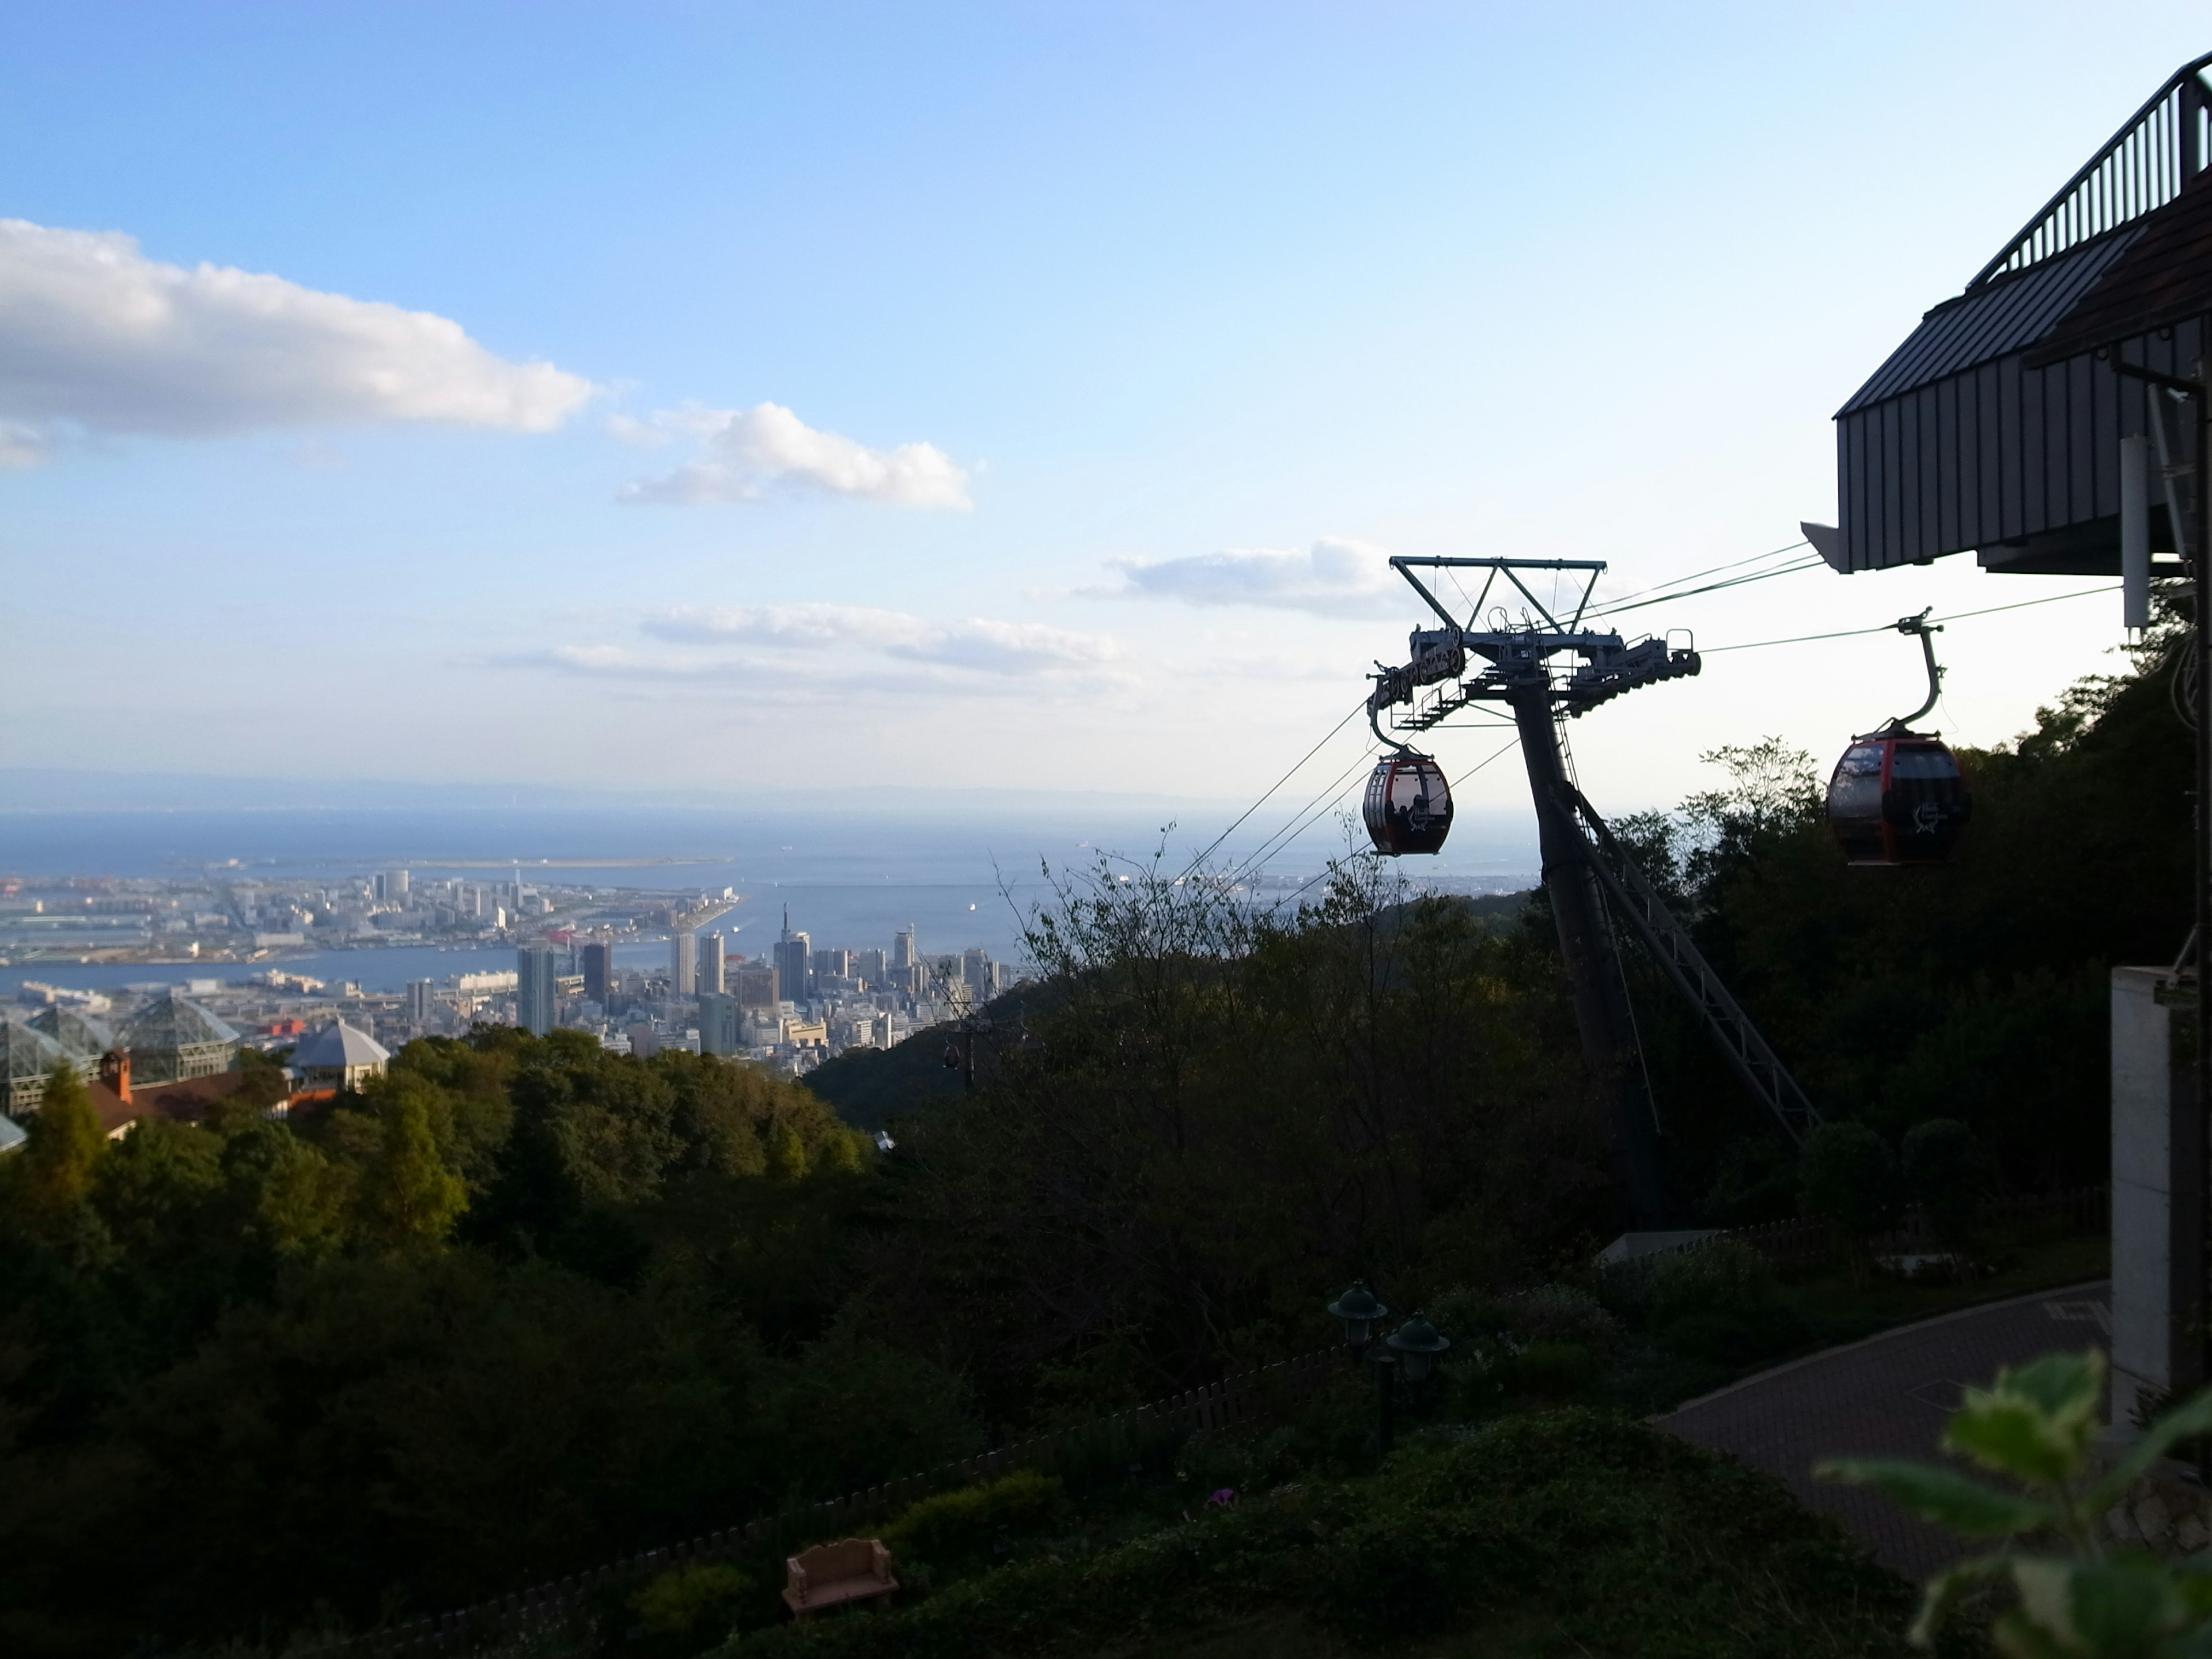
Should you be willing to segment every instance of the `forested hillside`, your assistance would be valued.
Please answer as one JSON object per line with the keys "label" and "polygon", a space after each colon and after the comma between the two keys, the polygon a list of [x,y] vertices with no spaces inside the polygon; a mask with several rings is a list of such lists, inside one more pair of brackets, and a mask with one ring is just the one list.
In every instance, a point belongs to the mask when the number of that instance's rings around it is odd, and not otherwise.
{"label": "forested hillside", "polygon": [[[893,1128],[887,1156],[808,1089],[714,1058],[611,1056],[585,1038],[494,1030],[408,1045],[388,1073],[320,1117],[285,1122],[241,1102],[202,1125],[150,1122],[111,1145],[65,1078],[0,1173],[0,1650],[83,1656],[410,1615],[962,1455],[991,1438],[1114,1410],[1330,1340],[1320,1307],[1355,1275],[1387,1285],[1398,1306],[1525,1289],[1586,1258],[1620,1218],[1541,901],[1503,924],[1358,860],[1297,915],[1256,915],[1229,884],[1139,862],[1073,878],[1035,933],[1040,981],[998,1009],[975,1092],[948,1091],[941,1033],[878,1061],[861,1120]],[[1970,754],[1978,814],[1956,864],[1941,871],[1845,870],[1826,835],[1808,765],[1769,744],[1732,752],[1729,787],[1626,826],[1824,1110],[1866,1122],[1890,1146],[1930,1118],[1970,1124],[1988,1184],[2033,1190],[2102,1176],[2105,969],[2113,962],[2170,959],[2185,933],[2188,744],[2154,659],[2143,672],[2078,688],[2016,747]],[[1724,1221],[1788,1212],[1798,1192],[1791,1159],[1647,971],[1631,963],[1671,1170],[1685,1213]]]}

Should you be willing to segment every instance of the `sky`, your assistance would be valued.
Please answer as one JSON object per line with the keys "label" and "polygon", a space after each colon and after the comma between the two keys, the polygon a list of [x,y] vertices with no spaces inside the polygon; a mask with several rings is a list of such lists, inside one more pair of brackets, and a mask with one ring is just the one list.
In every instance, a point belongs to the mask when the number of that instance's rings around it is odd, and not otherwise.
{"label": "sky", "polygon": [[[1245,803],[1331,731],[1423,618],[1388,554],[1604,559],[1603,596],[1787,546],[1836,513],[1832,415],[1933,305],[1954,294],[2168,73],[2208,45],[2199,7],[2050,5],[809,4],[10,4],[0,21],[0,768],[665,791],[1039,791]],[[1922,695],[1914,644],[1879,635],[1709,656],[1703,675],[1613,702],[1571,730],[1583,787],[1608,811],[1668,804],[1716,781],[1701,754],[1777,733],[1821,757]],[[1818,569],[1634,614],[1712,647],[1960,612],[2097,585],[1982,573],[1961,558],[1847,579]],[[1954,741],[2002,742],[2124,640],[2115,594],[1954,623],[1940,726]],[[1283,799],[1358,770],[1358,721],[1337,732]],[[1468,778],[1467,807],[1517,806],[1526,787],[1510,763]],[[1498,750],[1481,728],[1436,736],[1455,776]]]}

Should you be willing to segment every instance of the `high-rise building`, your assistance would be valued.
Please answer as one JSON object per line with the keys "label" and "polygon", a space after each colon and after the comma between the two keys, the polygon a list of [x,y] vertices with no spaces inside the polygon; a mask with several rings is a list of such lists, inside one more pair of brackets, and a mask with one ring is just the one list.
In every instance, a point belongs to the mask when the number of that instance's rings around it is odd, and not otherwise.
{"label": "high-rise building", "polygon": [[700,994],[699,1004],[700,1051],[708,1054],[727,1054],[741,1052],[743,1046],[740,1010],[734,996],[707,990]]}
{"label": "high-rise building", "polygon": [[413,1025],[427,1024],[430,1019],[434,1007],[434,982],[428,978],[409,981],[405,988],[404,1010],[407,1021]]}
{"label": "high-rise building", "polygon": [[748,963],[740,964],[728,970],[730,989],[740,1008],[760,1008],[773,1009],[780,1000],[779,975],[773,963]]}
{"label": "high-rise building", "polygon": [[776,971],[781,998],[794,1000],[804,999],[808,994],[811,950],[811,937],[804,932],[793,933],[789,927],[787,903],[784,908],[782,932],[772,954]]}
{"label": "high-rise building", "polygon": [[550,945],[535,945],[521,947],[518,951],[517,1021],[525,1029],[541,1036],[554,1029],[556,1015],[556,956]]}
{"label": "high-rise building", "polygon": [[672,984],[677,994],[689,996],[696,991],[696,960],[697,934],[689,931],[679,931],[673,935],[672,942]]}
{"label": "high-rise building", "polygon": [[718,933],[704,935],[699,940],[697,967],[697,988],[702,994],[726,993],[726,940],[723,935]]}
{"label": "high-rise building", "polygon": [[614,982],[611,945],[605,941],[586,942],[580,951],[580,967],[585,981],[584,993],[586,998],[605,1007]]}

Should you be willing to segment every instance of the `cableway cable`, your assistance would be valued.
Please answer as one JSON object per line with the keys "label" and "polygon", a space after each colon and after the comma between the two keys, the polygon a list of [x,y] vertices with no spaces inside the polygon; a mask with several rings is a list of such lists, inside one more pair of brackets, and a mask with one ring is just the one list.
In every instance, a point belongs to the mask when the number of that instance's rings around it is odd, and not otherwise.
{"label": "cableway cable", "polygon": [[[1896,631],[1894,623],[1874,626],[1783,639],[1699,647],[1700,655],[1808,642]],[[1954,614],[1942,619],[1945,623],[2118,591],[2120,584],[2112,585]]]}
{"label": "cableway cable", "polygon": [[1195,856],[1177,880],[1186,878],[1240,826],[1347,725],[1367,708],[1367,700],[1364,696],[1326,734],[1204,849]]}
{"label": "cableway cable", "polygon": [[1751,573],[1700,586],[1595,608],[1586,615],[1593,620],[1653,605],[1713,592],[1773,578],[1826,567],[1826,561],[1815,556],[1765,570]]}

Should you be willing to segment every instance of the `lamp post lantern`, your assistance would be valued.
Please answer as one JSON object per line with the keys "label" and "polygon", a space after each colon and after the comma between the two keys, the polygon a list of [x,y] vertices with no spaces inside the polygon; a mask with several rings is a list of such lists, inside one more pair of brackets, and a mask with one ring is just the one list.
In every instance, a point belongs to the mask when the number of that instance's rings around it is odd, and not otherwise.
{"label": "lamp post lantern", "polygon": [[1352,1350],[1355,1364],[1372,1364],[1377,1382],[1377,1437],[1380,1451],[1386,1455],[1394,1447],[1397,1381],[1401,1375],[1408,1386],[1417,1388],[1427,1380],[1439,1358],[1452,1346],[1419,1311],[1383,1338],[1378,1350],[1374,1340],[1377,1329],[1390,1311],[1361,1279],[1327,1306],[1328,1314],[1342,1321],[1346,1342]]}
{"label": "lamp post lantern", "polygon": [[1395,1352],[1407,1383],[1418,1385],[1426,1380],[1433,1367],[1451,1345],[1419,1310],[1386,1339],[1387,1346]]}
{"label": "lamp post lantern", "polygon": [[1359,1279],[1328,1306],[1328,1312],[1343,1322],[1345,1343],[1352,1350],[1355,1364],[1360,1361],[1370,1344],[1376,1325],[1388,1316],[1389,1310],[1375,1297],[1365,1280]]}

